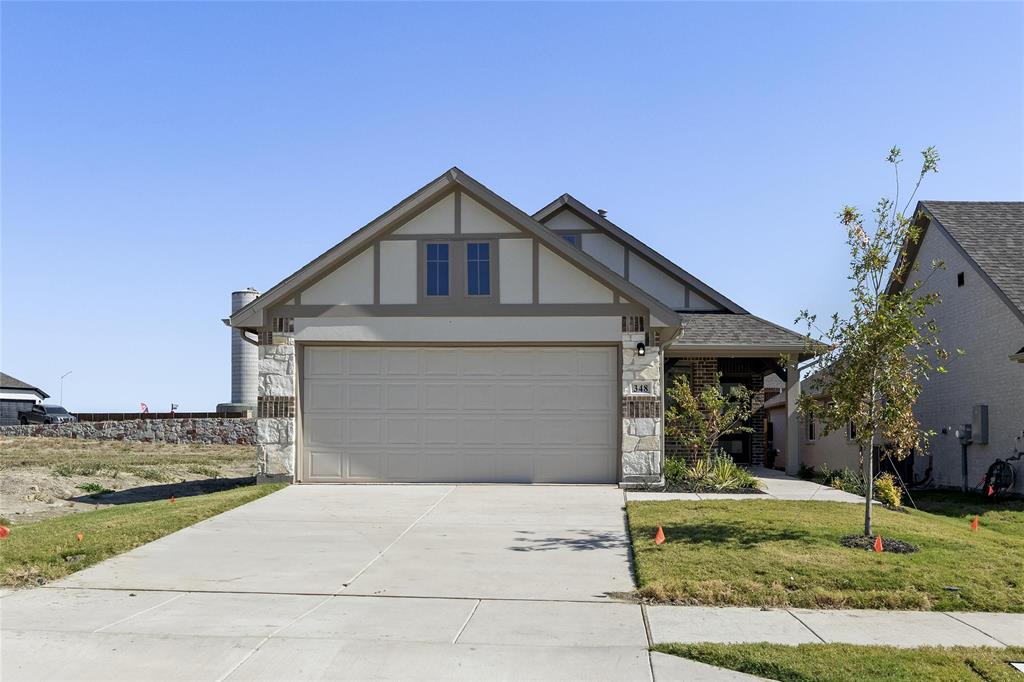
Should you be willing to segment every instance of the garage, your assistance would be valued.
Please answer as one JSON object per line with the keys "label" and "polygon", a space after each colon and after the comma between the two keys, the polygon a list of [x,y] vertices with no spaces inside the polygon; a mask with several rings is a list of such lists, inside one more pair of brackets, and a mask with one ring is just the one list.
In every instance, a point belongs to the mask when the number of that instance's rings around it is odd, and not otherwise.
{"label": "garage", "polygon": [[505,482],[528,483],[610,483],[618,480],[618,396],[620,385],[617,348],[605,346],[424,347],[303,345],[299,349],[301,435],[298,480],[308,482]]}

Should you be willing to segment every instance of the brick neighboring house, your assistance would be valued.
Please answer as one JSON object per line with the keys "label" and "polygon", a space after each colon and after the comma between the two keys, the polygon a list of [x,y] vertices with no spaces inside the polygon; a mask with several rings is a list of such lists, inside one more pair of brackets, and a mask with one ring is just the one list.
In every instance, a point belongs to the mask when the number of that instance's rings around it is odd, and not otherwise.
{"label": "brick neighboring house", "polygon": [[51,396],[35,386],[0,372],[0,425],[15,425],[19,423],[17,412],[29,410],[33,405],[38,404]]}
{"label": "brick neighboring house", "polygon": [[[1011,457],[1024,427],[1024,275],[1024,202],[973,202],[921,201],[916,209],[923,228],[922,240],[907,255],[922,267],[908,279],[924,281],[922,292],[937,292],[943,301],[930,311],[938,325],[942,343],[947,349],[962,348],[966,354],[948,362],[948,373],[933,375],[925,385],[914,412],[924,427],[938,432],[930,441],[930,455],[915,459],[915,478],[922,479],[929,475],[937,486],[960,487],[962,479],[962,454],[955,432],[959,424],[972,424],[974,442],[968,449],[968,486],[978,487],[988,467],[997,458]],[[1018,461],[1015,491],[1024,494],[1024,461]],[[945,262],[945,268],[928,276],[929,264],[936,259]],[[987,415],[987,443],[982,435]]]}
{"label": "brick neighboring house", "polygon": [[[753,315],[572,196],[562,195],[531,216],[458,169],[452,168],[236,312],[229,323],[259,349],[258,444],[260,474],[304,482],[411,481],[619,483],[626,486],[661,482],[664,457],[685,454],[664,436],[664,385],[679,373],[687,373],[698,390],[721,371],[725,385],[736,381],[760,392],[766,375],[786,375],[787,416],[794,420],[799,383],[795,366],[804,355],[804,337]],[[737,460],[760,466],[765,454],[764,415],[752,419],[755,433],[723,443]]]}

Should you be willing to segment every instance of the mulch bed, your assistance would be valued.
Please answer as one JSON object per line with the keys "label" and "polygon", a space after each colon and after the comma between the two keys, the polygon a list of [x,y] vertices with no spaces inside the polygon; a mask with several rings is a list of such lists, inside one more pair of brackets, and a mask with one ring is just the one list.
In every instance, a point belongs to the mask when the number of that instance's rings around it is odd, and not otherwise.
{"label": "mulch bed", "polygon": [[730,489],[726,489],[717,491],[705,490],[697,490],[690,486],[675,484],[668,484],[663,488],[663,492],[699,493],[706,494],[738,494],[761,495],[766,494],[764,490],[750,488]]}
{"label": "mulch bed", "polygon": [[[907,554],[916,552],[920,549],[914,545],[904,541],[893,539],[889,539],[882,537],[882,543],[883,551],[892,553],[903,554]],[[874,550],[875,538],[863,536],[847,536],[840,539],[840,544],[846,547],[870,551]]]}

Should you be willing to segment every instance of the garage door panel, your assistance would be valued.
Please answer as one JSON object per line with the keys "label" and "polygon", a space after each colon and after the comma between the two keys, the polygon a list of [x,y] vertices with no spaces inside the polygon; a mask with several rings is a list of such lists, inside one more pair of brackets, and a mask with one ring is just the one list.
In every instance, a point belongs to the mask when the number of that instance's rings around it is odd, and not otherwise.
{"label": "garage door panel", "polygon": [[482,445],[493,446],[496,444],[495,421],[494,417],[469,417],[467,416],[459,420],[459,443],[466,445],[472,445],[477,446]]}
{"label": "garage door panel", "polygon": [[359,416],[361,417],[347,419],[347,444],[352,445],[379,445],[381,442],[381,431],[382,421],[380,417]]}
{"label": "garage door panel", "polygon": [[336,376],[342,371],[342,363],[343,357],[341,349],[331,348],[308,348],[305,358],[305,377]]}
{"label": "garage door panel", "polygon": [[377,376],[381,374],[382,358],[382,351],[378,349],[370,349],[354,348],[348,350],[345,354],[346,358],[347,372],[348,376]]}
{"label": "garage door panel", "polygon": [[372,410],[376,412],[381,410],[382,406],[381,397],[381,387],[379,383],[371,383],[363,381],[353,382],[348,383],[345,393],[347,396],[347,408],[351,410]]}
{"label": "garage door panel", "polygon": [[388,349],[385,353],[384,357],[385,367],[385,375],[388,377],[406,377],[419,375],[419,351],[415,349]]}
{"label": "garage door panel", "polygon": [[317,478],[337,478],[342,476],[342,458],[339,452],[311,450],[309,451],[310,465],[310,476]]}
{"label": "garage door panel", "polygon": [[334,416],[308,415],[305,421],[304,435],[307,442],[312,445],[340,445],[344,444],[342,433],[342,418]]}
{"label": "garage door panel", "polygon": [[618,395],[619,387],[617,351],[612,348],[409,348],[309,347],[304,353],[302,419],[303,446],[299,478],[315,481],[568,482],[613,482],[617,474]]}
{"label": "garage door panel", "polygon": [[444,411],[457,411],[460,409],[459,392],[460,385],[456,383],[428,383],[423,388],[424,403],[423,406],[427,412]]}
{"label": "garage door panel", "polygon": [[493,383],[465,383],[462,387],[460,409],[466,411],[482,411],[493,412],[497,406],[497,390]]}
{"label": "garage door panel", "polygon": [[435,416],[431,418],[422,418],[420,422],[421,433],[423,434],[423,445],[428,447],[439,445],[453,445],[457,443],[458,418],[452,416]]}
{"label": "garage door panel", "polygon": [[416,445],[420,442],[419,429],[419,418],[415,416],[388,416],[385,418],[386,428],[386,443],[390,445]]}
{"label": "garage door panel", "polygon": [[458,376],[458,371],[459,359],[457,353],[453,353],[450,349],[425,349],[421,351],[422,355],[421,362],[422,362],[423,372],[426,376]]}
{"label": "garage door panel", "polygon": [[519,383],[517,384],[504,384],[498,386],[498,411],[533,410],[533,385],[526,383]]}
{"label": "garage door panel", "polygon": [[419,394],[420,386],[416,383],[390,383],[385,386],[385,411],[404,410],[414,410],[418,409],[419,403]]}

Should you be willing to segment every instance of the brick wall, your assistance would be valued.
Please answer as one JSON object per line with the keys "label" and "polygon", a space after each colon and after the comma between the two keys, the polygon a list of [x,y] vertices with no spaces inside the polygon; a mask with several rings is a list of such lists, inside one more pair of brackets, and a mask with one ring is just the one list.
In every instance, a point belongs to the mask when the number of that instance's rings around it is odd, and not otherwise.
{"label": "brick wall", "polygon": [[[757,395],[757,402],[763,404],[763,376],[765,361],[761,359],[698,357],[678,358],[672,367],[666,380],[667,384],[673,381],[676,374],[685,373],[688,377],[693,393],[697,394],[716,381],[719,371],[723,374],[722,381],[739,380]],[[752,415],[749,424],[754,430],[749,436],[750,465],[755,466],[763,466],[766,449],[765,412],[762,406]],[[686,447],[676,439],[666,436],[666,456],[671,457],[683,457],[691,464],[696,458],[696,452]]]}

